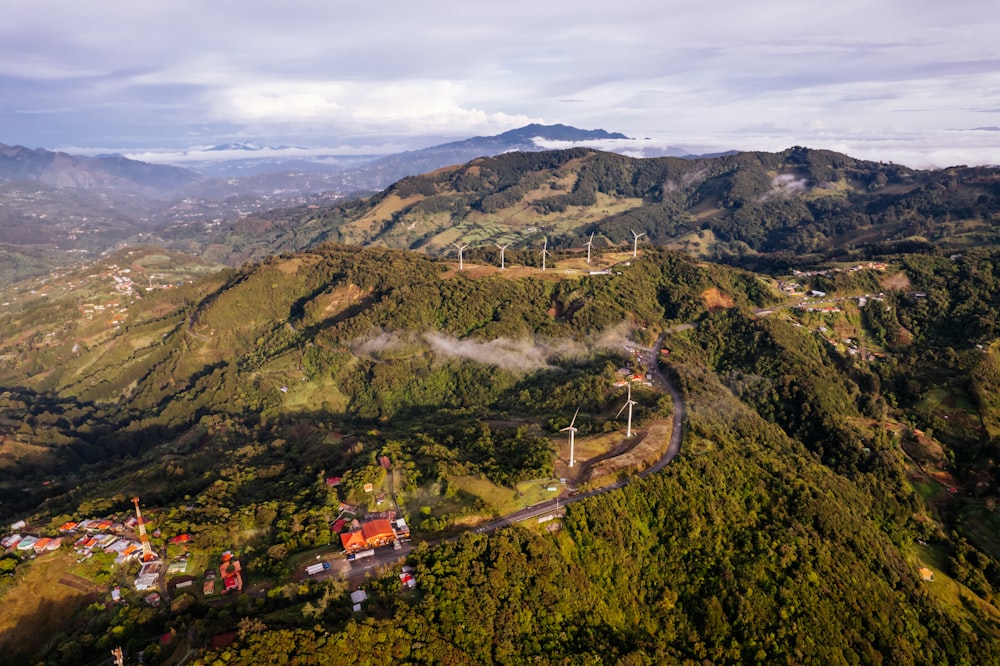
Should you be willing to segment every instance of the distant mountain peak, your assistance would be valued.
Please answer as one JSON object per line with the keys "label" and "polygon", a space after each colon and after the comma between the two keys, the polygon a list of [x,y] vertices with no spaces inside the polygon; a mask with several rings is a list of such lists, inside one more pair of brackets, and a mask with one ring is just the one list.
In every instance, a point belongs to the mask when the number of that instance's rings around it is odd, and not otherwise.
{"label": "distant mountain peak", "polygon": [[265,146],[250,142],[245,143],[230,143],[220,144],[207,149],[206,152],[229,151],[259,151],[265,149]]}
{"label": "distant mountain peak", "polygon": [[601,139],[617,139],[626,140],[630,138],[619,132],[610,133],[602,129],[584,130],[562,124],[546,125],[532,123],[526,126],[505,132],[496,137],[506,140],[530,140],[536,138],[541,138],[551,140],[574,141]]}

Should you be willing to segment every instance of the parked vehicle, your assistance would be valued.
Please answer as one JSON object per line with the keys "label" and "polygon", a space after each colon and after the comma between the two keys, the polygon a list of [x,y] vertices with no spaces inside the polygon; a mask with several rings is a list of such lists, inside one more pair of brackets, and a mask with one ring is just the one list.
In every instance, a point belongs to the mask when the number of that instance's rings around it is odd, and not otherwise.
{"label": "parked vehicle", "polygon": [[375,555],[374,549],[367,549],[369,550],[360,551],[356,553],[352,553],[347,555],[347,560],[352,561],[367,558]]}
{"label": "parked vehicle", "polygon": [[330,569],[330,563],[326,561],[321,562],[313,564],[307,567],[306,570],[307,575],[314,575],[322,571]]}

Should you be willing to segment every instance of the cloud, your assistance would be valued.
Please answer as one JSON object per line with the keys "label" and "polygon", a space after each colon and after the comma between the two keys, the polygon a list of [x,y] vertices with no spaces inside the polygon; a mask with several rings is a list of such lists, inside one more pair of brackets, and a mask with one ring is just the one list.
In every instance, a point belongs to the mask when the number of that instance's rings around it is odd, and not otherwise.
{"label": "cloud", "polygon": [[469,338],[459,339],[437,331],[428,331],[421,334],[388,332],[374,329],[369,335],[354,342],[350,347],[356,355],[366,355],[388,358],[418,354],[423,349],[428,349],[438,357],[463,359],[515,372],[554,370],[559,361],[583,358],[597,350],[616,349],[620,350],[629,342],[625,334],[628,326],[623,324],[586,340],[522,338],[518,339],[500,338],[489,340],[480,340]]}
{"label": "cloud", "polygon": [[521,126],[535,120],[527,116],[488,112],[463,106],[460,100],[465,88],[448,80],[415,81],[360,82],[354,81],[272,81],[242,85],[210,93],[212,113],[220,120],[242,123],[269,123],[280,124],[306,121],[328,125],[371,130],[417,131],[423,133],[462,132],[480,128],[492,128],[499,132]]}
{"label": "cloud", "polygon": [[[933,133],[948,128],[993,126],[1000,103],[1000,67],[994,47],[1000,16],[988,0],[941,3],[928,0],[888,0],[875,4],[854,0],[822,4],[766,0],[750,3],[722,0],[712,5],[623,0],[611,11],[599,1],[561,2],[454,3],[441,0],[395,5],[288,0],[282,4],[181,0],[164,3],[84,3],[64,1],[7,0],[0,28],[0,141],[31,144],[145,146],[217,143],[239,137],[309,146],[352,142],[371,135],[397,143],[495,133],[534,121],[603,128],[683,146],[762,149],[766,146],[859,144],[917,136],[921,141],[882,159],[936,161],[953,135]],[[974,155],[986,160],[995,143]]]}

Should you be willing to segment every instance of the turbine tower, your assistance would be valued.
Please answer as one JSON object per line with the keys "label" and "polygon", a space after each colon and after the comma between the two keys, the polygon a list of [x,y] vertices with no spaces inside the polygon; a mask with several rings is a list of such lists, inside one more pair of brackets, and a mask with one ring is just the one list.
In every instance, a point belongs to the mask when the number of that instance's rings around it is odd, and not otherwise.
{"label": "turbine tower", "polygon": [[463,252],[469,245],[460,245],[457,243],[451,243],[458,249],[459,257],[459,263],[460,261],[459,271],[462,271],[464,269],[463,258]]}
{"label": "turbine tower", "polygon": [[547,250],[547,238],[544,239],[543,250],[541,251],[542,261],[542,271],[544,272],[546,269],[546,256],[551,253]]}
{"label": "turbine tower", "polygon": [[132,498],[135,507],[140,540],[143,553],[142,556],[142,561],[147,562],[155,560],[156,557],[152,550],[148,535],[147,535],[144,523],[139,506],[139,499],[137,496]]}
{"label": "turbine tower", "polygon": [[639,238],[646,235],[645,232],[638,234],[632,230],[631,232],[634,237],[633,258],[637,257],[637,243]]}
{"label": "turbine tower", "polygon": [[628,407],[627,430],[627,436],[629,439],[632,435],[631,427],[632,421],[632,407],[638,403],[631,399],[631,382],[628,383],[628,395],[626,403],[622,407],[616,416],[616,419]]}
{"label": "turbine tower", "polygon": [[567,431],[569,432],[570,449],[569,466],[571,469],[574,465],[575,461],[574,456],[575,434],[578,429],[574,427],[575,421],[579,412],[579,407],[575,413],[570,425],[560,430],[560,432]]}
{"label": "turbine tower", "polygon": [[590,238],[586,244],[587,250],[587,263],[590,264],[591,262],[591,253],[593,241],[594,233],[593,231]]}
{"label": "turbine tower", "polygon": [[510,244],[502,246],[498,244],[494,244],[500,249],[500,256],[501,264],[500,269],[503,270],[505,269],[505,265],[504,254],[506,249],[510,247]]}

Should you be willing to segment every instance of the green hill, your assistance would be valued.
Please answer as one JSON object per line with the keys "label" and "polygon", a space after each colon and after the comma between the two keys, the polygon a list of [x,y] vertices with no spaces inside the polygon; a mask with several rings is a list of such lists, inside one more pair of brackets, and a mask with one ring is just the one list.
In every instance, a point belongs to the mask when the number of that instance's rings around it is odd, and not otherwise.
{"label": "green hill", "polygon": [[[798,276],[756,274],[657,248],[584,259],[567,253],[551,258],[546,270],[521,266],[503,271],[472,258],[460,272],[455,263],[412,251],[330,244],[224,270],[157,249],[131,250],[93,268],[4,291],[0,333],[0,513],[43,534],[74,518],[127,514],[137,493],[158,532],[153,546],[175,558],[186,548],[198,577],[228,549],[240,553],[249,592],[220,601],[179,590],[155,612],[130,587],[137,565],[115,568],[103,554],[67,569],[104,590],[115,581],[127,590],[129,606],[84,606],[35,657],[46,663],[95,663],[118,643],[141,649],[154,664],[225,631],[239,630],[234,648],[203,653],[204,663],[290,660],[427,663],[591,662],[988,663],[1000,659],[1000,546],[995,537],[994,351],[1000,304],[995,296],[998,252],[982,248],[954,256],[902,255],[890,265],[849,265]],[[581,446],[620,429],[621,367],[642,376],[641,362],[625,349],[650,345],[666,332],[669,368],[683,392],[687,413],[681,455],[662,472],[570,506],[555,532],[520,526],[485,535],[467,531],[514,507],[536,502],[557,479],[565,428],[577,409]],[[377,572],[364,584],[371,598],[361,619],[351,613],[345,583],[296,581],[296,567],[339,549],[329,527],[345,503],[380,511],[379,493],[394,496],[421,544],[410,555],[418,590],[400,595],[397,571]],[[636,383],[636,428],[651,431],[671,418],[670,395]],[[367,207],[420,195],[421,182],[459,178],[454,171],[402,183]],[[0,593],[16,595],[38,561],[7,556],[15,575]],[[800,299],[778,289],[795,280],[839,300]],[[0,647],[12,645],[33,621],[26,616],[0,635]],[[580,151],[537,158],[574,161],[605,160],[601,153]],[[165,541],[182,532],[192,537],[182,548]],[[935,572],[934,582],[921,581],[921,566]],[[392,476],[378,463],[382,455],[392,460]]]}
{"label": "green hill", "polygon": [[215,260],[230,252],[240,259],[259,258],[278,252],[303,249],[322,241],[416,249],[438,256],[454,253],[453,243],[483,245],[489,254],[495,243],[512,245],[515,260],[536,265],[544,237],[551,249],[578,252],[593,232],[597,250],[631,249],[632,233],[645,234],[643,241],[669,246],[695,255],[757,267],[797,264],[826,258],[920,250],[932,247],[961,248],[994,242],[993,222],[1000,209],[1000,170],[959,167],[935,171],[916,171],[897,165],[863,161],[833,152],[795,147],[779,153],[748,152],[709,158],[636,158],[584,149],[531,153],[510,153],[403,179],[372,198],[331,208],[277,211],[230,225],[210,240],[189,239],[195,246],[210,249]]}

